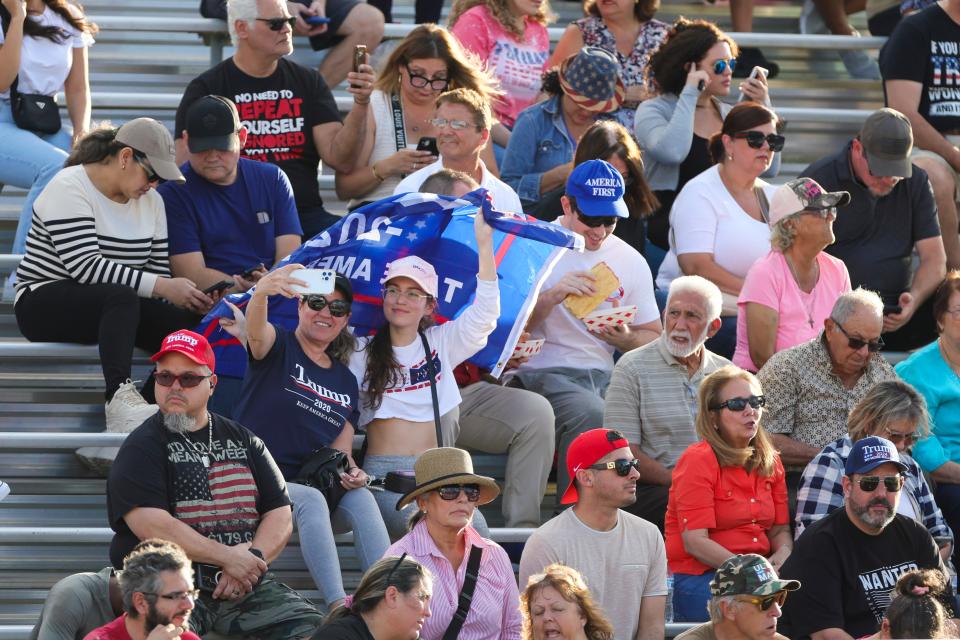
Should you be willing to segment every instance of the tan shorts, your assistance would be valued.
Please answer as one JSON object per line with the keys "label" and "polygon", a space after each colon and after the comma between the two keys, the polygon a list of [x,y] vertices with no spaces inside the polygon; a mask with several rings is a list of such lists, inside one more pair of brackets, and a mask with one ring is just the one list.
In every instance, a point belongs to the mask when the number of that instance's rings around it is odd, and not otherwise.
{"label": "tan shorts", "polygon": [[[943,158],[935,152],[919,148],[914,145],[911,155],[911,159],[915,160],[919,158],[930,158],[935,160],[942,164],[954,176],[955,187],[954,196],[956,200],[959,193],[960,195],[960,174]],[[946,135],[945,139],[955,146],[960,146],[960,136],[956,135]]]}

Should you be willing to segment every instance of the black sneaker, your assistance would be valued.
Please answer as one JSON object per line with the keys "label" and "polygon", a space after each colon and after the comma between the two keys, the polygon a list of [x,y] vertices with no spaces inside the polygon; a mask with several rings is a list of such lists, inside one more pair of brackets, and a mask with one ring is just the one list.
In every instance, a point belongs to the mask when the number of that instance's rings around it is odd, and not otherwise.
{"label": "black sneaker", "polygon": [[761,50],[754,47],[742,47],[737,62],[733,75],[736,78],[744,78],[748,77],[754,67],[759,66],[765,68],[769,71],[768,75],[768,79],[772,79],[778,76],[780,68],[778,64],[765,58]]}

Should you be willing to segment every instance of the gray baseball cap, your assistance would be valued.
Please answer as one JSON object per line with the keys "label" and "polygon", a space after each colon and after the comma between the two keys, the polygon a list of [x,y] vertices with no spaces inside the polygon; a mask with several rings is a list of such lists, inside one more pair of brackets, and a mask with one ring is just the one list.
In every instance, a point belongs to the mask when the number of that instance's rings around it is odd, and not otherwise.
{"label": "gray baseball cap", "polygon": [[120,127],[116,135],[115,140],[120,143],[130,147],[146,156],[147,161],[156,173],[165,180],[184,183],[185,179],[176,164],[174,143],[171,135],[164,125],[154,119],[144,117],[132,120]]}
{"label": "gray baseball cap", "polygon": [[913,145],[912,128],[909,121],[902,113],[890,108],[883,108],[872,113],[865,122],[859,136],[864,149],[870,173],[876,176],[908,178],[912,176],[912,164],[910,158]]}

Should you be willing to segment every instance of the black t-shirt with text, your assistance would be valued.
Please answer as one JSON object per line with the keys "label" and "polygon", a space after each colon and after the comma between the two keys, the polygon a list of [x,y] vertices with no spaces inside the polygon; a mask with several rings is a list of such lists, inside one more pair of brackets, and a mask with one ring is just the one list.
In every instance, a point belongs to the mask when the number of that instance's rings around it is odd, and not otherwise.
{"label": "black t-shirt with text", "polygon": [[263,513],[291,504],[281,472],[261,440],[236,422],[213,414],[213,447],[209,449],[209,426],[188,434],[172,433],[164,426],[162,414],[157,413],[129,435],[120,449],[112,466],[107,485],[107,503],[109,524],[115,532],[110,551],[111,561],[116,568],[122,567],[123,559],[139,541],[123,518],[135,508],[152,508],[163,509],[201,534],[228,546],[252,542]]}
{"label": "black t-shirt with text", "polygon": [[250,76],[238,69],[231,57],[189,82],[176,114],[176,137],[180,138],[186,126],[186,112],[197,98],[212,94],[226,97],[236,103],[241,123],[249,132],[243,152],[245,158],[273,163],[283,169],[292,184],[298,210],[322,207],[317,180],[320,157],[313,138],[313,126],[341,121],[334,97],[318,72],[281,58],[274,73],[264,78]]}
{"label": "black t-shirt with text", "polygon": [[[854,638],[871,635],[879,629],[898,578],[905,572],[914,569],[938,569],[946,573],[937,546],[926,529],[911,518],[899,515],[877,536],[868,535],[852,524],[845,510],[841,508],[808,527],[797,541],[793,551],[779,572],[781,579],[800,580],[802,587],[787,598],[778,626],[778,632],[794,640],[808,638],[812,633],[829,628],[841,628]],[[943,599],[948,611],[952,611],[952,593]]]}

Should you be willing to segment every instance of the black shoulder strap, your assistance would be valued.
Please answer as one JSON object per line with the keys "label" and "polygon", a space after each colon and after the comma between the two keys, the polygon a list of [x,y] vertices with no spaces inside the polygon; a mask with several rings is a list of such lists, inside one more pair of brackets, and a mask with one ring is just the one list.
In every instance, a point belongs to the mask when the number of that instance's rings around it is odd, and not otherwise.
{"label": "black shoulder strap", "polygon": [[419,331],[425,354],[425,364],[428,375],[431,392],[436,432],[437,447],[442,447],[443,445],[439,407],[438,396],[436,388],[436,371],[434,366],[430,347],[424,331]]}
{"label": "black shoulder strap", "polygon": [[755,187],[755,191],[763,220],[763,222],[768,223],[769,221],[769,202],[763,187]]}
{"label": "black shoulder strap", "polygon": [[464,583],[459,595],[458,607],[444,635],[442,640],[456,640],[469,612],[472,601],[472,597],[477,581],[483,548],[479,546],[472,546],[465,575]]}
{"label": "black shoulder strap", "polygon": [[401,151],[407,147],[404,122],[402,108],[398,92],[391,94],[391,100],[395,138],[396,150]]}

